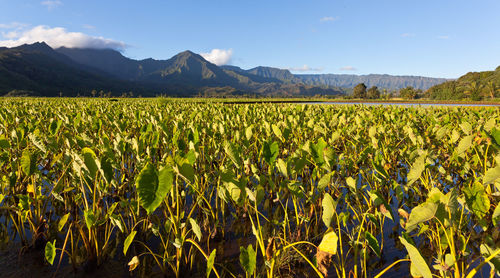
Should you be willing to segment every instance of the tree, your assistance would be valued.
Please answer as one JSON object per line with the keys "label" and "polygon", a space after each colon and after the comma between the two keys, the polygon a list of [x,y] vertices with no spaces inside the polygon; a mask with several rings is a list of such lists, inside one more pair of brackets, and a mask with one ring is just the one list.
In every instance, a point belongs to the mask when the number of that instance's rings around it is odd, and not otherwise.
{"label": "tree", "polygon": [[478,101],[482,99],[481,92],[483,88],[483,85],[475,81],[471,81],[467,86],[466,92],[470,95],[471,100],[476,101]]}
{"label": "tree", "polygon": [[376,86],[373,86],[367,90],[367,98],[372,99],[379,99],[380,97],[380,92]]}
{"label": "tree", "polygon": [[353,90],[353,97],[356,98],[362,98],[362,99],[366,98],[367,92],[367,88],[365,84],[363,83],[359,83],[361,84],[356,85]]}
{"label": "tree", "polygon": [[489,81],[487,84],[487,86],[491,99],[494,99],[496,95],[497,88],[495,83],[493,81]]}
{"label": "tree", "polygon": [[417,95],[417,90],[415,90],[412,86],[408,86],[408,87],[400,89],[399,94],[399,96],[405,99],[415,99]]}

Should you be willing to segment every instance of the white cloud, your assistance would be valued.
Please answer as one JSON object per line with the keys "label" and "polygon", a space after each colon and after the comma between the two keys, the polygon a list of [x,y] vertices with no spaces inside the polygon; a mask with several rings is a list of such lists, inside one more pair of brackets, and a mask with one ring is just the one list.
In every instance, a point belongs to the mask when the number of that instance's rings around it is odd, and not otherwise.
{"label": "white cloud", "polygon": [[224,50],[226,49],[213,49],[208,53],[201,53],[200,55],[205,59],[208,61],[217,65],[223,65],[228,64],[231,60],[233,52],[232,49]]}
{"label": "white cloud", "polygon": [[0,23],[0,29],[16,29],[23,28],[27,26],[27,24],[18,22],[13,22],[9,23]]}
{"label": "white cloud", "polygon": [[415,37],[415,34],[411,33],[404,33],[400,35],[402,36],[401,37],[407,38],[410,37]]}
{"label": "white cloud", "polygon": [[52,10],[57,7],[63,5],[63,3],[59,0],[45,0],[47,1],[42,1],[41,4],[45,6],[50,10]]}
{"label": "white cloud", "polygon": [[351,66],[344,66],[346,67],[342,67],[338,70],[345,71],[356,71],[357,69],[355,67]]}
{"label": "white cloud", "polygon": [[109,48],[119,50],[123,50],[128,46],[123,42],[101,37],[96,37],[78,32],[69,32],[64,28],[58,27],[52,28],[43,25],[39,25],[29,29],[10,32],[2,35],[5,40],[0,40],[0,46],[9,47],[15,47],[24,44],[29,44],[37,42],[45,42],[53,48],[63,47],[74,48],[87,48],[102,49]]}
{"label": "white cloud", "polygon": [[303,65],[302,67],[296,67],[286,68],[291,71],[302,72],[307,72],[311,71],[318,72],[323,70],[323,68],[313,68],[307,65]]}
{"label": "white cloud", "polygon": [[450,36],[448,35],[441,35],[437,37],[439,39],[446,40],[450,38]]}
{"label": "white cloud", "polygon": [[82,24],[82,27],[89,30],[93,30],[97,28],[93,25],[88,24],[84,24],[83,26]]}
{"label": "white cloud", "polygon": [[327,16],[324,17],[319,20],[322,22],[331,22],[339,20],[339,17]]}

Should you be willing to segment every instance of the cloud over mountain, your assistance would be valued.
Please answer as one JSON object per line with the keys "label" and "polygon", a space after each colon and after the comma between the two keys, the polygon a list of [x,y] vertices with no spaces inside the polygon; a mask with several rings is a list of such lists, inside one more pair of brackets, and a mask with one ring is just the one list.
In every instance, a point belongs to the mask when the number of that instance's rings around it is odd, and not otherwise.
{"label": "cloud over mountain", "polygon": [[44,25],[40,25],[29,29],[17,29],[1,36],[6,40],[0,40],[0,46],[11,47],[38,42],[45,42],[53,48],[65,47],[72,48],[81,48],[108,49],[123,50],[128,46],[123,42],[101,37],[95,37],[79,32],[68,32],[65,28],[59,27],[52,28]]}
{"label": "cloud over mountain", "polygon": [[338,70],[345,71],[356,71],[357,69],[355,67],[351,66],[346,66],[342,67]]}
{"label": "cloud over mountain", "polygon": [[307,65],[303,65],[302,67],[295,67],[287,68],[288,70],[298,72],[319,72],[323,70],[323,68],[314,68]]}
{"label": "cloud over mountain", "polygon": [[212,63],[219,66],[228,64],[231,60],[233,52],[232,49],[226,49],[228,50],[222,49],[213,49],[208,53],[202,53],[200,54],[203,58]]}

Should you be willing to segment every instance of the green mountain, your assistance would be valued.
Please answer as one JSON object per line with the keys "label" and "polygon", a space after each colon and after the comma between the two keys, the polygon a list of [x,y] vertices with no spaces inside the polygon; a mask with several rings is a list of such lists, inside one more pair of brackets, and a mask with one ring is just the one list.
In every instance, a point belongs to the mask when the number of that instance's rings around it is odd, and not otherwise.
{"label": "green mountain", "polygon": [[135,95],[150,96],[160,95],[183,96],[218,96],[235,95],[258,96],[304,96],[344,94],[347,89],[363,82],[369,86],[395,89],[408,86],[423,88],[446,81],[442,79],[419,77],[376,75],[357,76],[353,75],[294,75],[289,70],[266,67],[257,67],[247,70],[234,66],[218,66],[206,60],[201,56],[190,51],[184,51],[167,60],[158,60],[152,59],[136,60],[125,57],[118,51],[107,49],[91,49],[59,48],[55,50],[43,42],[11,48],[0,48],[0,95],[11,94],[26,94],[48,96],[63,96],[90,95],[93,90],[107,92],[117,95],[130,92]]}
{"label": "green mountain", "polygon": [[320,88],[304,84],[284,85],[282,81],[251,74],[244,71],[225,69],[209,62],[201,56],[190,51],[184,51],[167,60],[160,60],[148,59],[137,61],[126,57],[114,50],[76,49],[60,48],[55,51],[44,43],[37,43],[30,45],[25,45],[13,48],[0,48],[0,95],[7,95],[73,96],[80,95],[90,96],[93,90],[109,92],[114,96],[133,91],[134,95],[151,96],[160,95],[183,96],[206,95],[214,96],[237,95],[257,96],[268,95],[294,96],[324,94],[335,95],[343,92],[333,88]]}
{"label": "green mountain", "polygon": [[500,66],[493,71],[470,72],[453,81],[449,81],[429,88],[426,92],[427,96],[433,99],[459,99],[468,98],[474,100],[491,99],[500,97]]}
{"label": "green mountain", "polygon": [[[245,72],[255,75],[282,81],[282,82],[287,83],[301,83],[299,79],[296,78],[289,70],[276,68],[259,66],[248,70]],[[322,84],[313,84],[316,85],[324,85]]]}
{"label": "green mountain", "polygon": [[363,83],[368,87],[375,86],[379,88],[392,89],[398,89],[405,88],[409,86],[419,89],[427,89],[435,85],[448,81],[447,79],[441,78],[435,78],[416,76],[394,76],[385,74],[383,75],[379,74],[359,75],[337,74],[315,74],[307,75],[295,75],[300,81],[300,82],[311,85],[323,85],[347,88],[353,88],[358,84]]}
{"label": "green mountain", "polygon": [[69,58],[54,51],[50,47],[44,43],[37,43],[30,45],[24,45],[13,48],[4,48],[0,49],[0,95],[13,91],[21,91],[27,94],[50,96],[57,96],[61,93],[64,95],[74,96],[87,93],[94,89],[109,91],[130,90],[136,87],[132,84],[128,84],[115,79],[111,78],[103,73],[99,74],[95,71],[83,66],[77,64]]}
{"label": "green mountain", "polygon": [[312,86],[343,88],[352,88],[361,83],[365,83],[367,87],[375,86],[388,89],[398,89],[405,88],[409,86],[419,89],[426,89],[449,80],[442,78],[435,78],[416,76],[398,76],[374,74],[366,75],[329,74],[293,74],[288,70],[269,67],[258,67],[247,70],[232,66],[223,66],[241,74],[246,73],[259,76],[286,83],[297,84],[301,83]]}
{"label": "green mountain", "polygon": [[132,81],[177,84],[189,84],[192,86],[224,86],[228,85],[233,86],[239,83],[236,78],[228,74],[222,69],[207,61],[201,56],[190,51],[184,51],[167,60],[156,60],[152,59],[136,60],[131,59],[124,56],[119,52],[111,49],[93,49],[59,48],[55,51],[65,55],[80,64],[106,72],[120,79]]}

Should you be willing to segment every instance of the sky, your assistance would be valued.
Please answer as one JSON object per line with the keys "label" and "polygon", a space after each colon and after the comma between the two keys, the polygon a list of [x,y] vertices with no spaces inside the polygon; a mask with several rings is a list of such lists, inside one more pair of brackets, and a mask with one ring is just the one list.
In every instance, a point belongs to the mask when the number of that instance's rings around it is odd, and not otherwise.
{"label": "sky", "polygon": [[255,0],[250,1],[230,0],[200,0],[166,1],[152,0],[134,1],[120,0],[72,0],[0,0],[0,46],[12,47],[17,45],[43,40],[53,47],[73,47],[114,48],[133,59],[167,59],[184,50],[190,50],[200,54],[213,63],[235,65],[247,69],[258,66],[269,66],[291,70],[295,73],[371,74],[416,75],[434,77],[456,78],[470,71],[494,70],[500,63],[500,0],[494,0],[349,0],[309,1]]}

